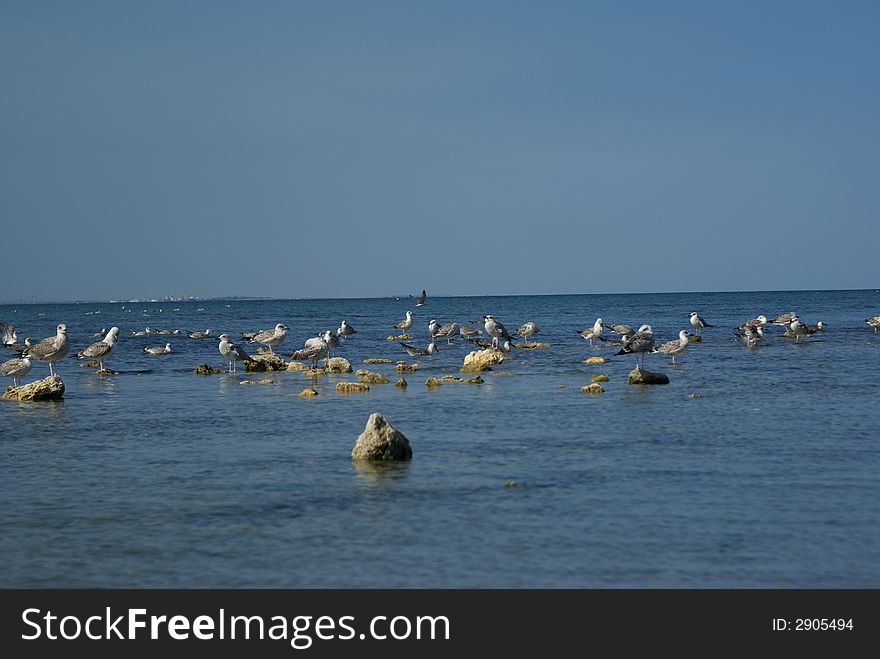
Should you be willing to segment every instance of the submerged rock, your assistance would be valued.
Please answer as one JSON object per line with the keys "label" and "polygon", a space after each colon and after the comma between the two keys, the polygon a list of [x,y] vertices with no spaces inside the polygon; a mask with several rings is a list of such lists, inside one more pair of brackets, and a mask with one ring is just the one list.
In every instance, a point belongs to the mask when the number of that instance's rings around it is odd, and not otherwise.
{"label": "submerged rock", "polygon": [[690,334],[690,332],[687,336],[689,342],[702,342],[702,339],[700,335]]}
{"label": "submerged rock", "polygon": [[301,375],[308,377],[317,377],[327,375],[328,371],[323,368],[307,368],[307,369],[300,371]]}
{"label": "submerged rock", "polygon": [[474,373],[483,371],[489,369],[492,365],[504,363],[505,357],[505,353],[499,350],[489,348],[478,351],[474,351],[465,356],[460,372],[467,373]]}
{"label": "submerged rock", "polygon": [[582,387],[581,392],[594,395],[604,393],[604,389],[601,384],[597,382],[594,382],[586,386]]}
{"label": "submerged rock", "polygon": [[602,364],[606,362],[605,358],[598,356],[594,356],[588,358],[584,360],[584,363],[589,364]]}
{"label": "submerged rock", "polygon": [[218,374],[222,373],[223,370],[211,366],[207,364],[201,364],[196,367],[194,371],[195,374],[203,375]]}
{"label": "submerged rock", "polygon": [[395,386],[398,387],[402,388],[406,388],[408,385],[407,381],[403,378],[401,377],[396,381]]}
{"label": "submerged rock", "polygon": [[699,393],[692,393],[688,395],[688,397],[694,399],[698,399],[703,397],[703,395]]}
{"label": "submerged rock", "polygon": [[251,372],[282,371],[287,370],[288,366],[288,362],[276,354],[264,353],[254,354],[250,361],[244,361],[246,371]]}
{"label": "submerged rock", "polygon": [[28,401],[62,400],[65,389],[64,384],[60,377],[56,376],[49,376],[41,380],[17,387],[8,387],[2,398],[7,400]]}
{"label": "submerged rock", "polygon": [[471,384],[481,384],[485,382],[483,378],[481,376],[477,375],[466,380],[466,383]]}
{"label": "submerged rock", "polygon": [[602,382],[608,382],[610,378],[607,374],[594,374],[591,378],[591,382],[595,383]]}
{"label": "submerged rock", "polygon": [[340,393],[367,392],[371,388],[367,384],[359,382],[338,382],[336,385],[336,391]]}
{"label": "submerged rock", "polygon": [[402,361],[399,361],[394,368],[395,371],[402,372],[415,372],[419,365],[418,363],[410,364],[409,365]]}
{"label": "submerged rock", "polygon": [[96,373],[98,375],[118,375],[119,373],[120,372],[114,370],[105,368],[105,369],[98,370]]}
{"label": "submerged rock", "polygon": [[669,384],[669,380],[668,376],[662,373],[655,373],[636,367],[629,373],[628,380],[628,384]]}
{"label": "submerged rock", "polygon": [[325,360],[325,367],[329,373],[337,374],[351,373],[353,369],[350,363],[347,359],[340,357],[333,357]]}
{"label": "submerged rock", "polygon": [[362,363],[367,364],[390,364],[394,362],[390,359],[376,358],[365,358]]}
{"label": "submerged rock", "polygon": [[527,343],[517,343],[512,345],[519,349],[527,350],[540,349],[547,349],[551,348],[551,344],[547,343],[539,342],[531,342]]}
{"label": "submerged rock", "polygon": [[365,460],[369,461],[378,460],[384,461],[391,460],[399,461],[412,459],[412,451],[409,441],[405,435],[390,425],[380,413],[376,412],[369,417],[364,431],[357,439],[351,454],[353,460]]}
{"label": "submerged rock", "polygon": [[273,380],[269,378],[257,381],[249,380],[243,380],[238,383],[241,384],[272,384]]}
{"label": "submerged rock", "polygon": [[442,385],[441,380],[435,377],[428,377],[425,383],[427,387],[438,387]]}
{"label": "submerged rock", "polygon": [[382,374],[365,370],[358,370],[356,374],[363,383],[372,384],[385,384],[389,383],[389,379]]}
{"label": "submerged rock", "polygon": [[498,377],[506,377],[513,376],[513,373],[508,371],[499,371],[501,372],[497,372],[493,373],[493,376]]}
{"label": "submerged rock", "polygon": [[287,371],[304,371],[309,370],[310,367],[306,364],[302,362],[296,361],[289,362],[287,367]]}
{"label": "submerged rock", "polygon": [[319,395],[315,389],[311,388],[305,388],[297,395],[304,397],[311,397]]}
{"label": "submerged rock", "polygon": [[440,378],[441,382],[462,382],[465,381],[461,378],[456,376],[450,375],[445,375]]}
{"label": "submerged rock", "polygon": [[412,336],[406,333],[398,335],[390,335],[385,338],[389,341],[412,340]]}

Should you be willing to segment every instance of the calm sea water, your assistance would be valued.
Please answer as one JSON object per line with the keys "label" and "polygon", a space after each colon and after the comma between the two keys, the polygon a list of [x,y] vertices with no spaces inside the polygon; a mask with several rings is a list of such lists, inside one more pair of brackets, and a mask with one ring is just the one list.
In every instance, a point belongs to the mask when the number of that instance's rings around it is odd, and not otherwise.
{"label": "calm sea water", "polygon": [[[108,363],[120,374],[102,378],[69,357],[58,365],[67,389],[63,403],[0,403],[0,553],[5,587],[880,587],[880,358],[880,334],[873,334],[863,319],[880,313],[880,293],[873,291],[755,293],[436,298],[416,309],[407,298],[0,306],[0,320],[14,322],[20,339],[50,336],[58,322],[67,323],[75,350],[84,347],[101,327],[120,326],[122,339]],[[336,394],[335,383],[355,376],[324,376],[315,383],[298,373],[195,376],[197,363],[222,364],[215,341],[168,337],[175,353],[157,358],[141,354],[142,346],[163,343],[166,337],[131,337],[145,327],[237,333],[286,323],[292,330],[282,348],[290,352],[310,336],[345,319],[359,332],[338,351],[358,369],[366,357],[408,358],[396,343],[384,340],[409,307],[415,312],[414,341],[425,346],[429,319],[466,323],[491,312],[511,330],[527,320],[537,321],[550,350],[519,351],[481,385],[448,383],[433,391],[423,385],[429,375],[455,374],[470,346],[461,340],[423,363],[405,390],[375,384],[367,394]],[[694,308],[713,325],[674,367],[658,354],[646,357],[646,367],[669,374],[668,386],[637,387],[624,382],[635,360],[589,344],[575,334],[601,316],[606,322],[651,323],[659,340],[674,339]],[[349,454],[370,413],[379,411],[409,438],[415,454],[410,464],[370,467],[354,465]],[[731,327],[762,313],[769,317],[792,310],[807,322],[825,321],[830,329],[797,345],[772,326],[763,345],[750,351],[733,337]],[[611,376],[601,396],[585,396],[579,390],[598,372]],[[321,394],[309,400],[295,395],[311,383]],[[45,376],[48,366],[36,362],[27,381]],[[240,380],[269,377],[271,385],[240,386]],[[610,358],[599,367],[582,363],[592,354]],[[396,380],[391,365],[367,366]]]}

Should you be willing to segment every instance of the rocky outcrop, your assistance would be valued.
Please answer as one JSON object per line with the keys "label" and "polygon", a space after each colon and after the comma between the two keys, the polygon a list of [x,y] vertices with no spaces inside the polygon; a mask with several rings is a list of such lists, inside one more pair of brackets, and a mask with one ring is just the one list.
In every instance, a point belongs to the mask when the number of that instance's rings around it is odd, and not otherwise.
{"label": "rocky outcrop", "polygon": [[99,375],[105,376],[106,375],[118,375],[119,373],[120,372],[114,370],[105,368],[97,371],[96,374]]}
{"label": "rocky outcrop", "polygon": [[607,374],[594,374],[591,378],[591,382],[596,383],[604,382],[608,382],[610,378]]}
{"label": "rocky outcrop", "polygon": [[441,382],[462,382],[465,381],[461,378],[456,376],[450,375],[445,375],[440,378]]}
{"label": "rocky outcrop", "polygon": [[483,378],[481,376],[477,375],[466,380],[466,383],[471,384],[481,384],[485,382]]}
{"label": "rocky outcrop", "polygon": [[465,356],[463,364],[460,371],[464,373],[475,373],[490,369],[491,365],[504,363],[505,357],[505,353],[499,350],[489,348],[478,351],[474,351]]}
{"label": "rocky outcrop", "polygon": [[606,362],[605,358],[598,356],[594,356],[588,358],[584,360],[584,363],[589,364],[602,364]]}
{"label": "rocky outcrop", "polygon": [[365,358],[362,363],[367,364],[390,364],[394,362],[390,359],[376,358]]}
{"label": "rocky outcrop", "polygon": [[305,388],[297,395],[303,397],[313,397],[319,395],[315,389],[311,388]]}
{"label": "rocky outcrop", "polygon": [[415,372],[418,367],[418,363],[411,364],[407,364],[401,360],[395,365],[394,370],[400,372]]}
{"label": "rocky outcrop", "polygon": [[368,392],[370,388],[367,384],[359,382],[338,382],[336,385],[336,391],[340,393]]}
{"label": "rocky outcrop", "polygon": [[407,381],[403,378],[401,377],[396,381],[395,386],[401,388],[406,388],[408,385]]}
{"label": "rocky outcrop", "polygon": [[669,384],[669,380],[668,376],[662,373],[655,373],[636,367],[629,373],[628,380],[628,384]]}
{"label": "rocky outcrop", "polygon": [[201,364],[196,367],[194,371],[195,374],[204,375],[219,374],[223,372],[223,370],[211,366],[207,364]]}
{"label": "rocky outcrop", "polygon": [[516,348],[525,350],[544,349],[549,349],[552,345],[548,343],[538,342],[530,342],[528,343],[516,343],[512,345]]}
{"label": "rocky outcrop", "polygon": [[7,400],[28,401],[62,400],[65,389],[63,381],[57,376],[52,376],[24,385],[17,387],[8,387],[2,398]]}
{"label": "rocky outcrop", "polygon": [[430,388],[438,387],[442,385],[442,382],[436,377],[429,377],[426,381],[426,386]]}
{"label": "rocky outcrop", "polygon": [[412,336],[406,333],[398,335],[391,335],[386,337],[386,340],[390,341],[411,340]]}
{"label": "rocky outcrop", "polygon": [[246,371],[251,372],[281,371],[287,370],[288,366],[288,362],[276,354],[264,353],[254,354],[251,361],[245,361],[245,367]]}
{"label": "rocky outcrop", "polygon": [[389,379],[382,374],[361,369],[363,370],[358,370],[356,374],[360,381],[367,384],[385,384],[389,383]]}
{"label": "rocky outcrop", "polygon": [[581,392],[593,395],[604,393],[604,389],[601,384],[597,382],[594,382],[586,386],[582,387]]}
{"label": "rocky outcrop", "polygon": [[691,343],[698,342],[702,342],[702,339],[700,335],[697,335],[688,333],[687,337],[689,342]]}
{"label": "rocky outcrop", "polygon": [[304,371],[309,370],[310,367],[306,364],[302,362],[296,361],[289,362],[287,367],[287,371]]}
{"label": "rocky outcrop", "polygon": [[333,357],[325,360],[325,368],[329,373],[336,374],[340,374],[351,373],[353,369],[350,363],[347,359],[340,357]]}
{"label": "rocky outcrop", "polygon": [[376,412],[369,417],[364,431],[357,439],[351,455],[353,460],[378,461],[403,461],[412,459],[412,451],[409,441],[403,433],[391,426],[388,422],[380,413]]}

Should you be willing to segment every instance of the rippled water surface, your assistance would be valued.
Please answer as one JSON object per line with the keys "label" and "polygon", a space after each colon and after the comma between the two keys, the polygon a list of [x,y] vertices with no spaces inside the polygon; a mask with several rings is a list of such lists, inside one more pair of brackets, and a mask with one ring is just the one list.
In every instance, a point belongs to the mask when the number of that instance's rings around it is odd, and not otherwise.
{"label": "rippled water surface", "polygon": [[[119,325],[122,339],[107,365],[120,373],[102,378],[69,357],[57,366],[67,388],[63,403],[0,403],[0,552],[4,587],[876,587],[880,584],[880,460],[880,339],[863,320],[880,312],[880,293],[873,291],[435,298],[419,309],[406,299],[181,302],[0,306],[0,320],[14,322],[20,339],[50,336],[59,321],[68,324],[74,350],[84,347],[99,328]],[[355,376],[325,376],[313,382],[298,372],[195,376],[197,363],[222,364],[216,341],[169,337],[174,353],[156,358],[142,354],[142,346],[163,343],[167,337],[132,337],[145,327],[237,333],[286,323],[292,330],[281,350],[288,353],[313,334],[346,320],[359,332],[338,350],[357,370],[365,357],[409,359],[396,343],[385,340],[408,308],[415,312],[414,342],[425,346],[429,319],[467,323],[491,312],[511,330],[528,319],[539,323],[547,350],[519,351],[478,385],[447,383],[435,390],[424,387],[426,377],[455,374],[470,346],[459,338],[407,376],[408,389],[376,384],[366,394],[336,394],[335,383]],[[575,333],[600,316],[607,322],[650,323],[659,340],[673,340],[694,308],[715,326],[674,365],[659,355],[647,356],[646,367],[669,374],[670,385],[646,387],[625,384],[634,358],[613,356],[614,348],[589,345]],[[352,464],[350,452],[369,415],[378,410],[410,439],[415,454],[410,464],[369,467]],[[808,322],[825,321],[830,329],[797,344],[772,326],[763,345],[748,351],[730,328],[761,313],[771,316],[792,310]],[[595,372],[610,375],[604,395],[589,396],[579,392]],[[46,375],[47,365],[36,362],[26,381]],[[310,400],[295,395],[309,384],[321,394]],[[396,380],[391,364],[366,366]],[[609,358],[602,366],[582,363],[592,354]],[[272,384],[241,386],[240,381],[265,379]]]}

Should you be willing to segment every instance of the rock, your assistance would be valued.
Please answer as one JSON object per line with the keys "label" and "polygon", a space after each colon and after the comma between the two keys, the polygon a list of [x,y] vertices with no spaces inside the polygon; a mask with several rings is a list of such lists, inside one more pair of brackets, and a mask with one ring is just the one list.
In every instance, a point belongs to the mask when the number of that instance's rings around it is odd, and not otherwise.
{"label": "rock", "polygon": [[408,384],[407,381],[403,378],[399,378],[395,384],[396,387],[405,388],[409,385]]}
{"label": "rock", "polygon": [[668,376],[662,373],[656,373],[644,370],[636,367],[629,373],[628,380],[629,384],[669,384],[669,380]]}
{"label": "rock", "polygon": [[307,368],[307,369],[300,371],[301,375],[312,378],[327,375],[328,371],[323,368]]}
{"label": "rock", "polygon": [[584,363],[589,364],[602,364],[606,362],[605,358],[597,356],[593,356],[588,358],[584,360]]}
{"label": "rock", "polygon": [[95,373],[98,375],[116,375],[120,374],[116,371],[111,369],[101,369],[103,370],[99,370]]}
{"label": "rock", "polygon": [[390,341],[411,340],[412,336],[406,333],[398,335],[391,335],[386,337],[386,340]]}
{"label": "rock", "polygon": [[689,393],[689,398],[696,399],[702,398],[703,396],[702,394],[696,393],[691,393],[690,395]]}
{"label": "rock", "polygon": [[513,346],[517,348],[526,350],[541,349],[547,349],[551,347],[551,344],[547,343],[539,342],[532,342],[528,343],[521,343],[513,344]]}
{"label": "rock", "polygon": [[513,373],[511,372],[506,371],[502,371],[500,372],[496,372],[492,374],[496,377],[508,377],[513,375]]}
{"label": "rock", "polygon": [[483,378],[481,376],[477,375],[466,380],[466,383],[473,384],[481,384],[485,382]]}
{"label": "rock", "polygon": [[309,370],[310,367],[306,364],[302,362],[296,361],[292,361],[288,363],[287,370],[290,371],[302,371]]}
{"label": "rock", "polygon": [[591,379],[591,382],[595,383],[602,382],[608,382],[610,378],[607,374],[594,374]]}
{"label": "rock", "polygon": [[262,353],[253,355],[252,360],[244,362],[246,371],[251,372],[282,371],[287,370],[288,366],[288,362],[276,354]]}
{"label": "rock", "polygon": [[80,364],[80,367],[87,368],[98,368],[99,364],[98,361],[89,361],[89,362],[82,364]]}
{"label": "rock", "polygon": [[379,373],[367,371],[368,370],[359,370],[356,374],[362,382],[369,384],[385,384],[389,383],[389,379],[385,376]]}
{"label": "rock", "polygon": [[243,380],[238,383],[240,384],[272,384],[274,380],[270,379],[264,379],[262,380],[257,381],[249,380]]}
{"label": "rock", "polygon": [[56,376],[49,376],[41,380],[17,387],[8,387],[2,398],[7,400],[28,401],[62,400],[65,389],[64,384],[60,377]]}
{"label": "rock", "polygon": [[586,386],[582,387],[581,392],[589,394],[599,394],[604,393],[604,389],[601,384],[597,382],[594,382]]}
{"label": "rock", "polygon": [[474,373],[483,371],[488,369],[491,365],[504,363],[505,353],[499,350],[489,348],[478,351],[474,351],[465,356],[460,372],[467,373]]}
{"label": "rock", "polygon": [[196,367],[194,371],[195,374],[203,375],[218,374],[224,372],[221,369],[215,368],[207,364],[201,364]]}
{"label": "rock", "polygon": [[319,395],[315,389],[311,388],[305,388],[297,395],[304,397],[311,397]]}
{"label": "rock", "polygon": [[325,367],[329,373],[337,374],[352,373],[352,367],[350,363],[347,359],[340,357],[333,357],[325,360]]}
{"label": "rock", "polygon": [[442,385],[442,383],[439,378],[433,377],[429,377],[426,381],[426,383],[425,383],[427,387],[438,387]]}
{"label": "rock", "polygon": [[505,483],[505,487],[510,488],[517,487],[518,483],[514,480],[507,480]]}
{"label": "rock", "polygon": [[367,358],[363,360],[363,364],[389,364],[393,363],[391,359],[375,358]]}
{"label": "rock", "polygon": [[405,435],[390,425],[380,413],[376,412],[369,417],[364,431],[357,439],[351,454],[353,460],[380,460],[384,461],[391,460],[399,461],[412,459],[412,450],[409,442]]}
{"label": "rock", "polygon": [[402,372],[415,372],[419,365],[416,363],[409,365],[402,361],[399,361],[394,368],[395,371]]}
{"label": "rock", "polygon": [[461,378],[456,376],[450,375],[445,375],[440,378],[441,382],[462,382],[465,381]]}
{"label": "rock", "polygon": [[365,392],[370,390],[369,385],[359,382],[338,382],[336,385],[336,392],[341,393]]}
{"label": "rock", "polygon": [[702,339],[700,335],[688,334],[688,341],[691,342],[702,342]]}

